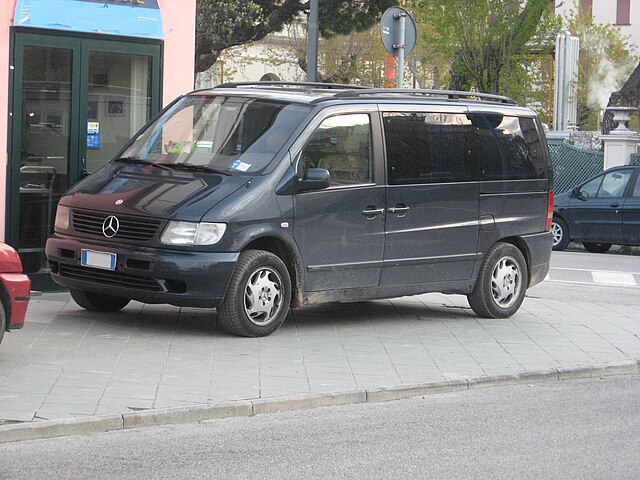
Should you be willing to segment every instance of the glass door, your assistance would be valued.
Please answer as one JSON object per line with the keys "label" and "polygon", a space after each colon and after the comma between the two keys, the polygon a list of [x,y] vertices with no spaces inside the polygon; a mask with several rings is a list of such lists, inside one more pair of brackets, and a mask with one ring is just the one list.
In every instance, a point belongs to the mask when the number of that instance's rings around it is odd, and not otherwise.
{"label": "glass door", "polygon": [[90,174],[114,157],[131,137],[150,120],[151,116],[159,110],[159,47],[155,45],[139,45],[134,51],[129,45],[110,42],[91,41],[85,43],[83,54],[83,62],[88,67],[83,73],[83,82],[87,87],[82,93],[82,121],[86,128],[86,141],[81,147],[82,175]]}
{"label": "glass door", "polygon": [[44,244],[51,231],[57,203],[61,195],[70,185],[70,173],[73,167],[72,159],[78,155],[77,131],[78,127],[79,68],[80,64],[79,41],[56,38],[45,38],[35,35],[24,35],[16,39],[14,50],[15,54],[15,71],[13,91],[11,158],[10,208],[8,213],[10,242],[19,252],[26,273],[39,272],[45,268]]}
{"label": "glass door", "polygon": [[91,173],[109,161],[124,145],[160,108],[160,45],[23,33],[16,33],[14,40],[14,72],[12,92],[11,159],[7,219],[7,239],[19,252],[25,272],[30,274],[36,288],[45,288],[48,281],[48,267],[44,253],[45,241],[52,232],[57,203],[66,190],[84,176]]}

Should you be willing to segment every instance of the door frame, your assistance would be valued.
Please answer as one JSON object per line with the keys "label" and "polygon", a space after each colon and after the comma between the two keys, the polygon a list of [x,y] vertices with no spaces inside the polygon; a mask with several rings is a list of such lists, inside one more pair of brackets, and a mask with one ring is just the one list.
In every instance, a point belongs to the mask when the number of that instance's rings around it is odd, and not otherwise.
{"label": "door frame", "polygon": [[151,119],[161,110],[162,92],[162,72],[163,44],[162,40],[123,36],[105,35],[24,27],[11,27],[10,45],[9,106],[10,115],[8,129],[8,150],[5,198],[6,204],[5,229],[5,241],[17,248],[19,238],[20,198],[19,194],[22,135],[24,48],[28,46],[57,48],[71,50],[71,98],[69,127],[70,131],[69,140],[68,177],[69,187],[81,179],[86,155],[86,143],[89,53],[93,51],[135,55],[147,55],[152,58],[151,71],[151,110],[149,114]]}

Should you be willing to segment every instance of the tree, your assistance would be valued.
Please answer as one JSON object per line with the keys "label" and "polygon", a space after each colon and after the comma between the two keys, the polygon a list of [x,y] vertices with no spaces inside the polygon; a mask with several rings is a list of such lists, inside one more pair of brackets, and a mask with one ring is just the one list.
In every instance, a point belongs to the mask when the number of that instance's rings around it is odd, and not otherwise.
{"label": "tree", "polygon": [[[268,34],[280,30],[298,16],[307,12],[310,6],[308,0],[197,0],[196,15],[195,73],[202,72],[210,68],[224,49],[262,39]],[[357,31],[361,31],[371,26],[379,17],[383,11],[394,3],[392,0],[323,0],[320,4],[320,32],[325,37]]]}
{"label": "tree", "polygon": [[422,39],[434,46],[434,50],[450,61],[450,88],[466,90],[471,89],[481,92],[504,94],[509,93],[510,78],[515,73],[517,78],[523,71],[522,65],[536,61],[530,57],[530,51],[549,50],[552,44],[546,34],[555,24],[555,17],[552,12],[553,0],[415,0],[407,2],[414,10],[419,23],[432,25],[428,31],[422,33]]}

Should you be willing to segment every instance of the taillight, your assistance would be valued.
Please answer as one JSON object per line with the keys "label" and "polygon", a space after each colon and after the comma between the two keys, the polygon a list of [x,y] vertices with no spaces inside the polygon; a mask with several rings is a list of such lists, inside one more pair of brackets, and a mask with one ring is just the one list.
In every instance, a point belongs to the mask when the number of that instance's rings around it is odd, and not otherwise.
{"label": "taillight", "polygon": [[547,217],[545,227],[545,231],[549,231],[551,228],[552,220],[553,220],[554,198],[554,191],[549,191],[548,194]]}

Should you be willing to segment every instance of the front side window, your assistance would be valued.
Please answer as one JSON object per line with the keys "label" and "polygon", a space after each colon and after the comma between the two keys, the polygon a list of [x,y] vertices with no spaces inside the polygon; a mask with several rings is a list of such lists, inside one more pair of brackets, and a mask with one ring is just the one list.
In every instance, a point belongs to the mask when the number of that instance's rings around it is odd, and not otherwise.
{"label": "front side window", "polygon": [[197,95],[185,97],[166,111],[135,140],[121,155],[162,164],[188,164],[232,172],[258,173],[269,164],[311,109],[307,105],[292,104],[253,98]]}
{"label": "front side window", "polygon": [[471,181],[476,178],[476,162],[474,156],[474,128],[467,115],[455,113],[409,113],[392,112],[383,114],[388,176],[390,185],[405,184],[416,184]]}
{"label": "front side window", "polygon": [[602,183],[603,176],[599,176],[587,182],[580,187],[580,193],[584,196],[590,198],[595,198]]}
{"label": "front side window", "polygon": [[301,155],[301,173],[310,168],[322,168],[330,171],[331,185],[345,185],[367,183],[372,182],[372,143],[370,119],[368,114],[350,114],[333,116],[324,120],[313,133],[303,149]]}
{"label": "front side window", "polygon": [[632,193],[632,197],[636,198],[640,198],[640,177],[637,177],[635,187]]}

